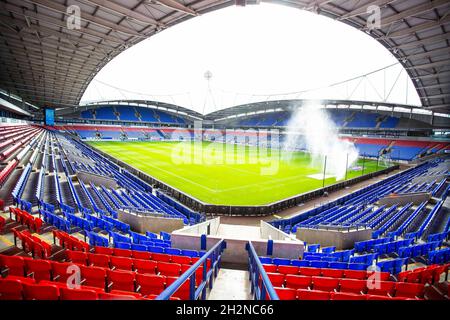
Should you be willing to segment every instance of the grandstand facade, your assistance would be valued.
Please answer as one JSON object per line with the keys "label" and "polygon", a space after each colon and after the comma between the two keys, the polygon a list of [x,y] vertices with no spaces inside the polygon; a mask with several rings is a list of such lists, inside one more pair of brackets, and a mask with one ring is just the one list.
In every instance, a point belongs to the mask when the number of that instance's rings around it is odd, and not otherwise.
{"label": "grandstand facade", "polygon": [[[299,99],[264,101],[235,106],[204,114],[173,104],[158,101],[138,100],[104,101],[80,105],[80,98],[88,83],[107,62],[126,48],[188,17],[230,5],[225,1],[164,2],[148,3],[120,2],[73,1],[85,11],[83,33],[65,31],[55,14],[65,16],[65,3],[61,1],[4,1],[2,18],[28,36],[11,34],[1,26],[2,50],[0,57],[6,71],[0,77],[0,300],[204,300],[211,299],[302,300],[449,300],[450,162],[448,69],[449,63],[447,16],[449,5],[444,1],[392,1],[383,9],[383,17],[391,21],[371,34],[397,57],[415,83],[422,106],[399,105],[384,101],[324,100],[317,103],[336,128],[337,139],[355,147],[358,154],[352,167],[345,163],[345,180],[327,176],[326,154],[323,167],[302,175],[293,169],[281,178],[250,181],[253,188],[244,187],[257,165],[226,171],[229,175],[216,177],[214,189],[205,182],[216,172],[209,164],[197,163],[186,169],[194,171],[197,181],[175,173],[176,162],[165,163],[159,158],[145,158],[148,170],[138,168],[139,157],[148,148],[163,153],[173,152],[172,146],[186,144],[196,146],[231,146],[232,150],[280,152],[289,152],[308,162],[307,169],[311,169],[314,155],[303,141],[303,133],[289,125],[291,117],[311,101]],[[226,178],[235,181],[224,191],[230,199],[291,187],[290,183],[315,185],[303,192],[262,204],[233,205],[220,198],[215,203],[203,200],[183,188],[183,184],[194,184],[214,195],[220,193],[220,182]],[[293,1],[284,4],[312,9],[361,29],[365,6],[353,7],[346,1]],[[122,160],[94,143],[115,143],[120,152],[128,155],[131,160]],[[293,150],[283,150],[284,142],[294,135],[301,137]],[[425,22],[416,15],[433,13],[438,19]],[[75,41],[81,54],[76,59],[68,42]],[[38,44],[29,36],[30,32],[47,36]],[[413,34],[415,39],[401,44],[397,38]],[[133,143],[142,143],[138,153],[126,148]],[[389,25],[397,20],[400,26],[391,33]],[[130,20],[128,26],[117,20],[118,16]],[[110,30],[127,36],[115,38]],[[21,63],[11,63],[16,54]],[[237,5],[251,4],[246,1],[236,1]],[[37,62],[42,57],[43,67]]]}

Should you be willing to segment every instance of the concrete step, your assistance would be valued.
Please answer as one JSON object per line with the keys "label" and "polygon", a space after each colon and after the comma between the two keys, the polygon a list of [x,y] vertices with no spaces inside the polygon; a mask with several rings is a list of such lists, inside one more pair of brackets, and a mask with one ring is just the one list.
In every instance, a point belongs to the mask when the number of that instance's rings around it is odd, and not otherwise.
{"label": "concrete step", "polygon": [[209,292],[208,300],[252,300],[253,298],[250,292],[250,286],[249,275],[248,271],[231,269],[221,268],[219,272],[218,276],[215,280],[213,287],[210,293]]}

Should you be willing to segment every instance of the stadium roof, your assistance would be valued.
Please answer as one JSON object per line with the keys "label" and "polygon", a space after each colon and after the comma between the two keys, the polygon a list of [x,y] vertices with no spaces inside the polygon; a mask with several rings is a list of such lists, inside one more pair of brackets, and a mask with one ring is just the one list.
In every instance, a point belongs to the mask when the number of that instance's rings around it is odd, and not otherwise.
{"label": "stadium roof", "polygon": [[[0,60],[2,71],[0,77],[0,88],[21,97],[26,101],[40,107],[47,105],[55,107],[77,106],[87,86],[101,68],[122,51],[160,31],[194,16],[235,4],[254,3],[260,0],[123,0],[119,1],[93,0],[5,0],[0,3],[0,39],[1,43]],[[343,22],[369,34],[393,53],[404,67],[413,81],[424,108],[445,113],[450,112],[450,3],[446,0],[362,0],[358,1],[336,0],[270,0],[270,2],[315,12]],[[368,30],[366,21],[369,15],[366,11],[370,4],[381,6],[381,25],[379,29]],[[67,20],[74,21],[67,9],[71,5],[78,5],[81,11],[81,28],[68,29]]]}
{"label": "stadium roof", "polygon": [[[389,113],[406,114],[412,114],[431,115],[432,112],[412,107],[408,105],[402,104],[382,102],[370,101],[346,100],[326,99],[320,101],[308,99],[287,99],[285,100],[275,100],[265,101],[243,104],[212,112],[204,116],[204,120],[218,121],[225,120],[229,118],[236,118],[264,112],[281,111],[291,111],[306,104],[313,103],[317,103],[324,107],[341,108],[341,109],[353,107],[368,111],[388,111]],[[438,115],[442,115],[444,114],[436,113]]]}

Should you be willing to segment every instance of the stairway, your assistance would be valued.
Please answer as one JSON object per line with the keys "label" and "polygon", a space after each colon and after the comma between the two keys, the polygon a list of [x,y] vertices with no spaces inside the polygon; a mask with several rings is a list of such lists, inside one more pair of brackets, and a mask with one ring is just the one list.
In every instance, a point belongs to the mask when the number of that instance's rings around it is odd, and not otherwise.
{"label": "stairway", "polygon": [[208,300],[252,300],[253,298],[250,292],[251,285],[249,279],[249,271],[221,268],[216,279],[215,279],[213,287],[208,296]]}

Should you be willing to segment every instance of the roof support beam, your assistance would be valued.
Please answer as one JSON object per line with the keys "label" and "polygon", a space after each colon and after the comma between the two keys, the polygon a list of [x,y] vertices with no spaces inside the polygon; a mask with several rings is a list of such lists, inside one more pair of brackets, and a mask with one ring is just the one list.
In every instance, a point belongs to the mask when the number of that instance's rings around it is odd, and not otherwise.
{"label": "roof support beam", "polygon": [[390,48],[391,51],[397,49],[405,49],[419,47],[430,44],[433,44],[437,42],[444,41],[448,39],[450,39],[450,33],[446,33],[444,34],[440,34],[433,36],[421,39],[422,40],[417,40],[397,45]]}
{"label": "roof support beam", "polygon": [[429,2],[412,7],[406,10],[403,10],[397,14],[392,15],[387,17],[383,17],[380,21],[381,28],[395,22],[400,21],[406,18],[413,16],[419,15],[423,13],[427,12],[444,5],[448,4],[448,0],[434,0]]}
{"label": "roof support beam", "polygon": [[445,82],[443,83],[436,84],[430,85],[425,85],[417,87],[415,88],[418,89],[435,89],[446,88],[450,88],[450,82]]}
{"label": "roof support beam", "polygon": [[[97,16],[92,15],[84,11],[80,18],[85,21],[93,23],[102,27],[107,28],[115,32],[119,32],[125,34],[129,36],[142,36],[138,32],[128,27],[113,23],[107,20]],[[47,0],[25,0],[25,1],[36,4],[43,7],[50,9],[63,14],[67,16],[67,7],[63,5],[53,1]]]}
{"label": "roof support beam", "polygon": [[429,106],[425,109],[442,109],[448,111],[446,112],[450,111],[450,104],[440,104],[442,105],[437,105]]}
{"label": "roof support beam", "polygon": [[440,77],[449,76],[450,75],[450,71],[441,71],[443,72],[439,72],[426,75],[419,75],[411,78],[414,80],[418,79],[419,80],[433,79],[436,78]]}
{"label": "roof support beam", "polygon": [[[37,70],[30,70],[21,70],[20,74],[23,78],[25,74],[26,75],[32,76],[27,79],[33,80],[34,82],[43,81],[51,81],[55,84],[61,84],[67,82],[72,83],[76,82],[83,83],[85,82],[84,78],[79,79],[77,74],[74,76],[68,73],[64,74],[53,72],[54,73],[49,73],[44,70],[43,71]],[[11,73],[16,74],[20,71],[5,64],[4,65],[5,69]]]}
{"label": "roof support beam", "polygon": [[[67,25],[65,22],[50,16],[46,15],[42,13],[38,14],[35,12],[28,10],[22,10],[24,9],[10,4],[5,4],[0,2],[0,8],[6,12],[10,12],[15,14],[24,18],[25,22],[29,23],[29,18],[42,22],[48,23],[58,27],[62,28],[62,30],[67,30]],[[117,37],[109,35],[83,27],[78,28],[80,29],[73,29],[69,31],[83,35],[87,35],[98,38],[99,40],[113,42],[111,43],[121,44],[125,43],[125,40],[117,36]],[[29,27],[32,25],[37,25],[36,23],[32,24],[30,23]]]}
{"label": "roof support beam", "polygon": [[402,37],[412,35],[417,32],[423,31],[429,29],[447,24],[450,20],[450,15],[448,15],[436,21],[432,21],[420,24],[416,26],[395,31],[384,37],[382,37],[386,39],[391,38]]}
{"label": "roof support beam", "polygon": [[84,38],[71,34],[67,33],[65,28],[62,28],[60,32],[45,26],[41,25],[36,25],[28,26],[23,20],[10,18],[10,17],[1,15],[0,23],[4,23],[8,22],[10,25],[20,27],[20,31],[13,28],[20,33],[25,32],[35,35],[37,32],[53,36],[65,41],[69,44],[75,49],[80,48],[80,44],[93,48],[95,50],[104,50],[103,54],[105,54],[113,49],[113,50],[118,46],[109,44],[105,42],[100,43]]}
{"label": "roof support beam", "polygon": [[188,14],[193,16],[197,16],[199,14],[192,9],[174,0],[154,0],[155,2],[160,4],[171,9]]}
{"label": "roof support beam", "polygon": [[[42,93],[42,91],[58,93],[59,94],[63,93],[64,89],[65,88],[49,87],[48,87],[40,85],[29,85],[5,80],[1,80],[0,84],[14,85],[19,88],[21,88],[21,91],[30,92]],[[72,94],[70,94],[67,96],[71,97],[75,97],[78,95],[76,94],[70,95]],[[75,88],[76,91],[79,88]]]}
{"label": "roof support beam", "polygon": [[402,57],[400,58],[413,59],[418,59],[436,57],[442,55],[450,54],[450,47],[443,47],[445,48],[441,48],[424,52],[417,53],[413,54],[409,54]]}
{"label": "roof support beam", "polygon": [[448,97],[450,97],[450,93],[442,93],[444,94],[428,95],[425,97],[423,97],[421,98],[426,100],[429,99],[440,99]]}
{"label": "roof support beam", "polygon": [[349,12],[340,16],[337,20],[341,21],[344,20],[357,16],[362,15],[366,15],[367,13],[367,8],[372,5],[382,7],[388,4],[389,3],[396,1],[394,0],[375,0],[377,1],[372,1],[368,3],[356,8]]}
{"label": "roof support beam", "polygon": [[75,63],[77,62],[86,66],[90,65],[94,67],[104,60],[93,57],[88,57],[74,53],[69,53],[65,51],[61,52],[56,49],[39,47],[38,45],[35,45],[12,38],[7,37],[9,38],[3,42],[9,47],[11,52],[16,53],[20,52],[28,54],[34,54],[37,58],[42,59],[46,57],[52,56],[57,58],[61,61],[65,61],[68,63]]}
{"label": "roof support beam", "polygon": [[131,18],[137,21],[142,23],[149,24],[161,27],[165,26],[153,18],[133,10],[129,9],[128,8],[110,0],[84,0],[88,2],[118,14],[127,18]]}
{"label": "roof support beam", "polygon": [[449,61],[448,60],[444,60],[442,61],[441,61],[429,63],[419,65],[415,65],[408,67],[404,68],[407,69],[421,69],[432,68],[447,65],[447,66],[449,65]]}
{"label": "roof support beam", "polygon": [[[19,67],[23,64],[27,64],[31,70],[39,70],[45,72],[50,72],[50,73],[58,71],[63,72],[68,72],[84,76],[89,76],[92,72],[89,70],[84,70],[81,68],[76,68],[76,69],[46,62],[45,64],[37,62],[35,60],[19,58],[20,57],[9,56],[3,55],[2,57],[3,61],[6,61],[11,67],[15,65]],[[51,65],[52,69],[49,68]]]}

